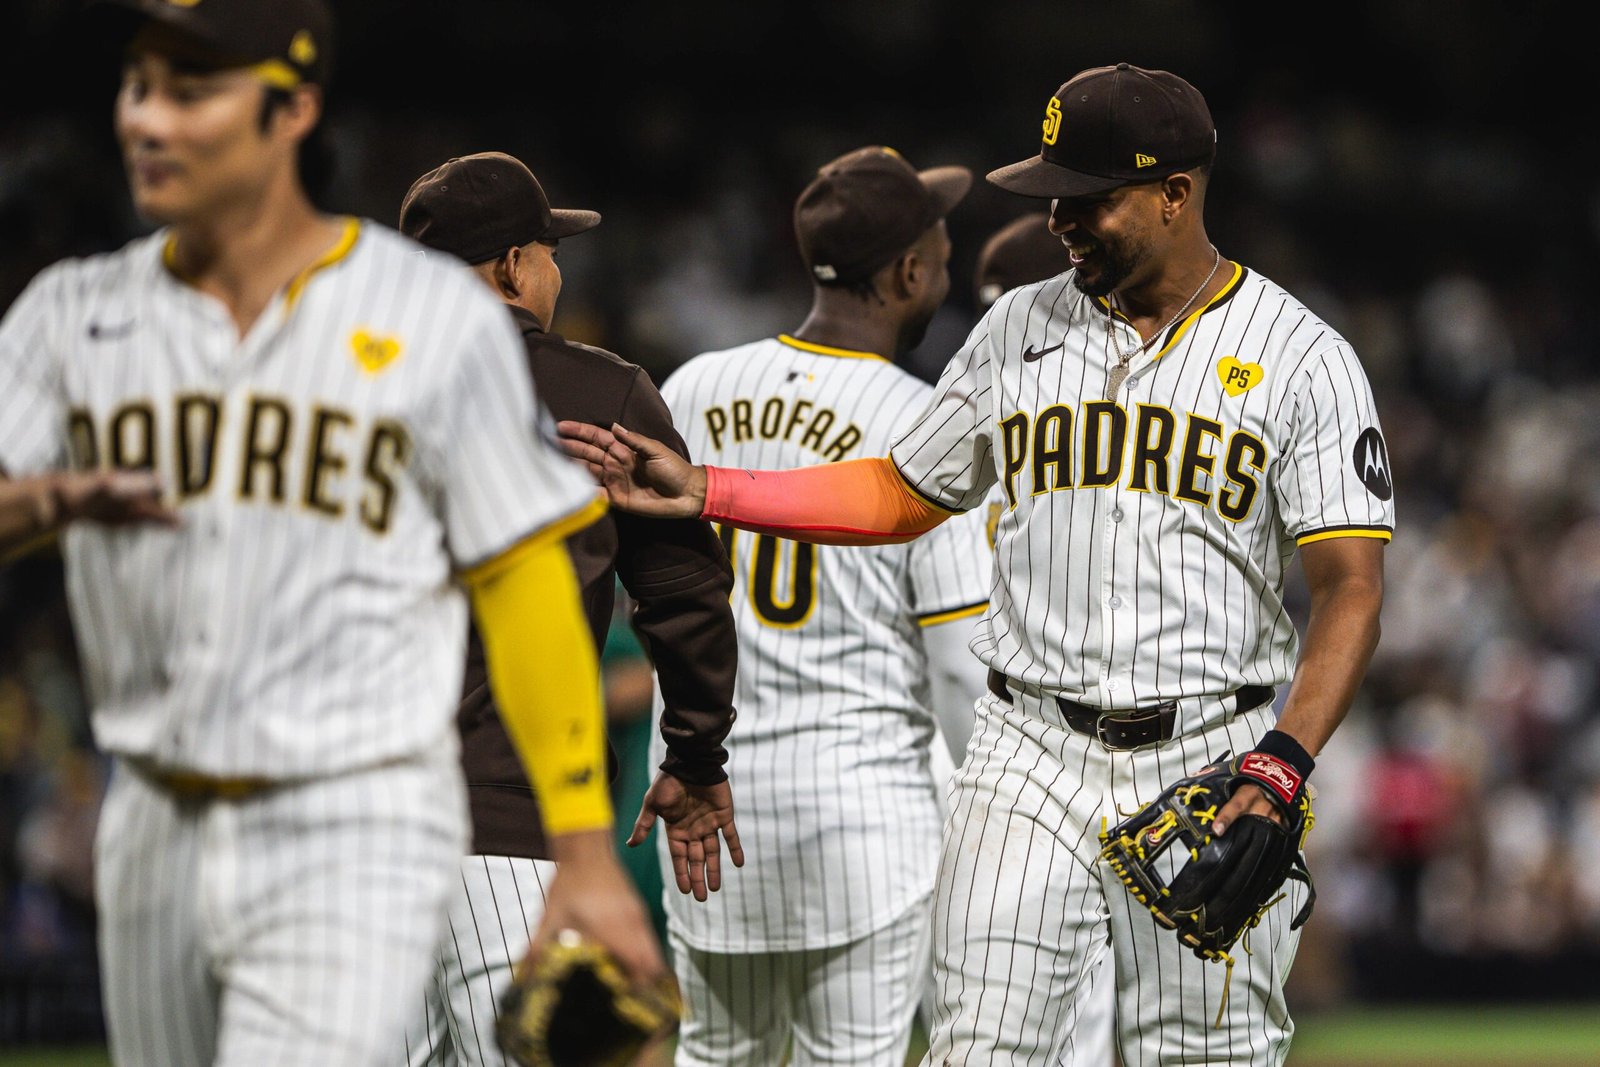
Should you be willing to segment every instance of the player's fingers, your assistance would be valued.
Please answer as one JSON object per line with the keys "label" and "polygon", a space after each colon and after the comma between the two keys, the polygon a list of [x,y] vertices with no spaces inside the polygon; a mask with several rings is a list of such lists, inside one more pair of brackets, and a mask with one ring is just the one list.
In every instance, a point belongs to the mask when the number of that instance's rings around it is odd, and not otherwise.
{"label": "player's fingers", "polygon": [[612,424],[612,434],[618,442],[635,453],[648,459],[662,455],[666,450],[666,446],[652,438],[630,431],[618,424]]}
{"label": "player's fingers", "polygon": [[744,863],[744,855],[736,826],[731,817],[722,828],[722,833],[728,847],[729,856],[735,867],[742,867]]}
{"label": "player's fingers", "polygon": [[571,420],[559,420],[557,424],[558,435],[564,440],[583,443],[601,450],[605,449],[610,443],[612,435],[606,428],[593,424]]}
{"label": "player's fingers", "polygon": [[688,873],[692,892],[696,900],[703,902],[708,898],[706,883],[706,857],[704,847],[699,839],[691,839],[687,844]]}
{"label": "player's fingers", "polygon": [[721,888],[720,867],[720,850],[719,839],[714,831],[702,840],[702,846],[705,857],[705,883],[709,892],[716,892]]}
{"label": "player's fingers", "polygon": [[591,474],[596,475],[602,472],[607,452],[585,442],[563,437],[558,440],[561,449],[570,457],[582,463],[589,468]]}
{"label": "player's fingers", "polygon": [[1212,832],[1218,836],[1223,836],[1235,818],[1246,810],[1247,804],[1243,789],[1240,789],[1222,808],[1212,822],[1211,827]]}
{"label": "player's fingers", "polygon": [[649,805],[648,799],[641,807],[626,843],[630,847],[639,845],[646,839],[656,820],[655,812]]}
{"label": "player's fingers", "polygon": [[680,893],[687,894],[691,892],[691,887],[687,844],[675,838],[669,837],[669,847],[676,886]]}

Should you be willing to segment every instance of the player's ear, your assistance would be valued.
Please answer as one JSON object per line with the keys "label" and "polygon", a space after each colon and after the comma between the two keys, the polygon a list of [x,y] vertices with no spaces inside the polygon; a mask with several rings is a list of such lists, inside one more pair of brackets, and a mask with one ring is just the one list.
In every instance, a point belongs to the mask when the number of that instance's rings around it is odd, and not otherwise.
{"label": "player's ear", "polygon": [[1170,223],[1180,214],[1189,203],[1194,190],[1194,180],[1188,173],[1180,172],[1169,176],[1160,182],[1163,221]]}
{"label": "player's ear", "polygon": [[928,266],[914,246],[896,260],[892,267],[891,290],[896,297],[903,300],[913,298],[919,294],[926,281],[928,273]]}
{"label": "player's ear", "polygon": [[523,285],[520,269],[521,265],[521,248],[513,245],[495,262],[494,277],[495,286],[505,299],[514,300],[522,295]]}
{"label": "player's ear", "polygon": [[271,125],[295,142],[304,141],[316,127],[322,116],[323,101],[321,89],[315,85],[305,84],[281,93],[272,107]]}

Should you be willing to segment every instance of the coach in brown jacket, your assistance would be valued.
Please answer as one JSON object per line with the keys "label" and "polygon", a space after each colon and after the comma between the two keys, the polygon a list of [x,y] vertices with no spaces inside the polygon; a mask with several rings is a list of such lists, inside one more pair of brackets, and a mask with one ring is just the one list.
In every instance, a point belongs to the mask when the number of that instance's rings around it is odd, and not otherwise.
{"label": "coach in brown jacket", "polygon": [[[658,816],[668,837],[678,889],[702,899],[720,886],[720,832],[736,865],[742,864],[722,743],[735,716],[731,705],[737,645],[729,599],[733,578],[726,553],[709,524],[698,520],[654,520],[615,511],[568,540],[596,647],[602,649],[611,620],[617,578],[638,605],[632,620],[652,659],[664,703],[661,730],[669,750],[635,824],[630,844],[641,842]],[[601,216],[589,211],[552,209],[538,181],[523,162],[491,151],[452,159],[417,179],[402,202],[399,229],[428,247],[461,258],[505,300],[524,338],[536,394],[555,418],[629,425],[686,451],[662,399],[645,371],[613,354],[547,332],[562,283],[555,259],[558,241],[595,227]],[[407,1037],[411,1064],[455,1062],[446,1046],[455,1045],[463,1062],[498,1062],[492,1031],[493,1010],[542,908],[541,863],[549,858],[534,797],[493,706],[476,629],[471,632],[463,699],[458,714],[474,829],[473,855],[468,857],[426,1015]]]}

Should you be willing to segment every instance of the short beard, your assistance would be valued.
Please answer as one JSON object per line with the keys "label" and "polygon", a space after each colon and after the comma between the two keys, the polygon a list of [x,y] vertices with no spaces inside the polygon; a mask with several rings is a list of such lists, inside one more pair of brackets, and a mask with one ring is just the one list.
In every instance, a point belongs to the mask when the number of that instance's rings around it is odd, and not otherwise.
{"label": "short beard", "polygon": [[1141,260],[1145,258],[1146,248],[1137,246],[1128,253],[1114,250],[1105,244],[1100,245],[1102,261],[1100,272],[1092,284],[1087,281],[1080,270],[1073,273],[1073,284],[1081,292],[1091,297],[1106,297],[1116,290],[1130,277]]}

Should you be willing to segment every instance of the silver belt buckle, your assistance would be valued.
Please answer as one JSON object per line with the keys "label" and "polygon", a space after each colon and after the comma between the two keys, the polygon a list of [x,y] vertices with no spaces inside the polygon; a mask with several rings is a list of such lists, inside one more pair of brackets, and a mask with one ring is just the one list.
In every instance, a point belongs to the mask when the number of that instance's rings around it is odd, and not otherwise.
{"label": "silver belt buckle", "polygon": [[1104,725],[1111,719],[1113,713],[1109,711],[1103,711],[1095,718],[1095,738],[1102,747],[1110,751],[1123,751],[1124,749],[1111,743],[1107,738]]}

